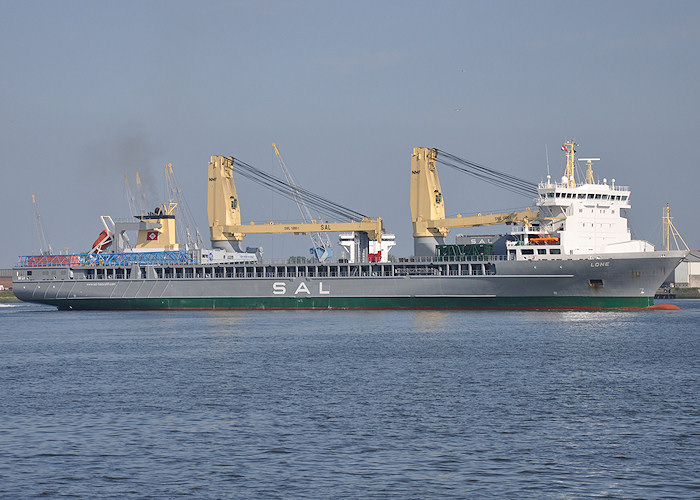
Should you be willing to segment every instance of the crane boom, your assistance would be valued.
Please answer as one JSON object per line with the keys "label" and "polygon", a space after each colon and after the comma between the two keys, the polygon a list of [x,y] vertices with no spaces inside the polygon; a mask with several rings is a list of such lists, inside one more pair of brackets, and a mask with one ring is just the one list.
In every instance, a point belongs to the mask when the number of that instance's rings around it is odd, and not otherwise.
{"label": "crane boom", "polygon": [[[302,198],[299,194],[299,190],[294,180],[292,175],[287,166],[275,143],[272,143],[278,161],[283,171],[288,183],[291,188],[292,195],[303,219],[304,223],[310,223],[314,220],[311,215],[308,207]],[[312,242],[312,251],[315,257],[322,262],[326,260],[330,255],[332,246],[327,234],[320,232],[310,232],[309,235]]]}
{"label": "crane boom", "polygon": [[49,242],[47,234],[43,225],[40,213],[35,199],[35,195],[32,195],[32,200],[36,226],[37,231],[40,243],[40,251],[41,255],[52,255],[53,251]]}
{"label": "crane boom", "polygon": [[381,241],[381,237],[384,231],[382,218],[373,219],[367,218],[361,221],[351,222],[319,222],[314,220],[308,223],[276,223],[271,221],[263,224],[258,224],[251,222],[248,224],[236,224],[228,226],[221,226],[221,229],[224,234],[265,234],[289,234],[302,235],[316,232],[320,233],[339,232],[366,232],[371,240]]}
{"label": "crane boom", "polygon": [[463,216],[460,214],[453,218],[449,218],[415,221],[414,224],[415,231],[422,233],[430,231],[440,234],[446,234],[450,229],[461,228],[496,225],[507,225],[520,223],[529,220],[535,220],[537,213],[528,207],[523,211],[516,211],[505,213],[478,214],[473,216]]}
{"label": "crane boom", "polygon": [[124,174],[125,190],[129,207],[129,213],[132,217],[138,213],[140,214],[140,211],[137,212],[135,197],[133,195],[129,183],[127,173]]}
{"label": "crane boom", "polygon": [[165,167],[165,171],[166,181],[170,195],[170,198],[176,202],[181,223],[177,225],[178,230],[184,233],[180,239],[185,242],[185,249],[189,250],[202,248],[203,244],[201,236],[197,227],[193,222],[193,218],[185,199],[172,167],[172,164],[168,163]]}
{"label": "crane boom", "polygon": [[367,233],[369,239],[380,241],[384,230],[382,218],[373,219],[366,217],[361,221],[351,222],[319,222],[315,220],[297,224],[283,224],[271,222],[263,224],[256,224],[252,222],[244,225],[241,221],[241,209],[233,176],[233,158],[221,156],[212,156],[209,164],[208,187],[208,215],[210,227],[210,236],[214,248],[220,248],[230,251],[242,251],[240,243],[246,234],[299,234],[358,231]]}
{"label": "crane boom", "polygon": [[535,218],[536,213],[528,208],[524,211],[517,211],[506,213],[496,213],[464,217],[460,215],[454,218],[446,218],[444,202],[436,165],[438,150],[422,147],[416,147],[413,152],[411,160],[411,197],[410,202],[413,225],[414,247],[414,255],[433,255],[435,246],[444,243],[444,238],[450,229],[457,228],[520,223]]}
{"label": "crane boom", "polygon": [[146,211],[145,209],[146,205],[146,197],[141,181],[140,174],[138,170],[136,170],[137,199],[136,204],[139,211],[139,215],[143,215]]}

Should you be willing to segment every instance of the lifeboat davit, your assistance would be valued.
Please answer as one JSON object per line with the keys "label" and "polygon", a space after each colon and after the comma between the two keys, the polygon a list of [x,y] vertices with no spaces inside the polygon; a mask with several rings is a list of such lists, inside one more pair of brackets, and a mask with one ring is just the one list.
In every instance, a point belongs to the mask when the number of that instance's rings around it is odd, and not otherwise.
{"label": "lifeboat davit", "polygon": [[92,254],[100,253],[109,246],[112,242],[112,237],[113,233],[111,231],[103,230],[93,244],[92,249],[90,252]]}

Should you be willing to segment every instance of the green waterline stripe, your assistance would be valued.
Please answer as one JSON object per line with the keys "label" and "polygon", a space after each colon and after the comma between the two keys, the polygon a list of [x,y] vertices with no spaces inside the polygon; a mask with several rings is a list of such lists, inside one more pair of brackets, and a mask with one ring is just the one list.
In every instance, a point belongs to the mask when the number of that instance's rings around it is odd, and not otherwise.
{"label": "green waterline stripe", "polygon": [[425,296],[421,297],[287,297],[231,298],[224,297],[212,298],[135,298],[39,300],[32,301],[51,305],[64,309],[74,309],[127,310],[131,309],[148,310],[204,309],[208,310],[225,309],[239,310],[276,309],[292,310],[297,309],[605,309],[644,308],[654,304],[653,297],[467,297],[442,296]]}

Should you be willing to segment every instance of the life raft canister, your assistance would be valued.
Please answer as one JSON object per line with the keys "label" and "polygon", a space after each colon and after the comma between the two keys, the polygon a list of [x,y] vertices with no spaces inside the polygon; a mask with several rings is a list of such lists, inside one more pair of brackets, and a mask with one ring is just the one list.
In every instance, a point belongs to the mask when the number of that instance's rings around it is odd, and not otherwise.
{"label": "life raft canister", "polygon": [[112,241],[112,233],[106,230],[102,230],[98,237],[93,244],[92,249],[92,253],[100,253],[110,245]]}

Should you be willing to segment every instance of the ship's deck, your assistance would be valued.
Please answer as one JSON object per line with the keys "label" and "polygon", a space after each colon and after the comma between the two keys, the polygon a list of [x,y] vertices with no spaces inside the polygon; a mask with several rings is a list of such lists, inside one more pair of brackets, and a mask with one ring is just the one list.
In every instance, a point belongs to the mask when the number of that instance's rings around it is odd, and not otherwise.
{"label": "ship's deck", "polygon": [[222,278],[294,278],[298,277],[319,278],[333,277],[406,276],[446,276],[491,275],[496,274],[496,266],[494,260],[455,260],[443,261],[411,259],[400,262],[376,263],[347,263],[343,262],[317,263],[212,264],[204,265],[199,264],[175,265],[133,264],[129,266],[110,265],[44,266],[28,266],[16,268],[18,281],[48,281],[67,278],[71,280],[171,279]]}

